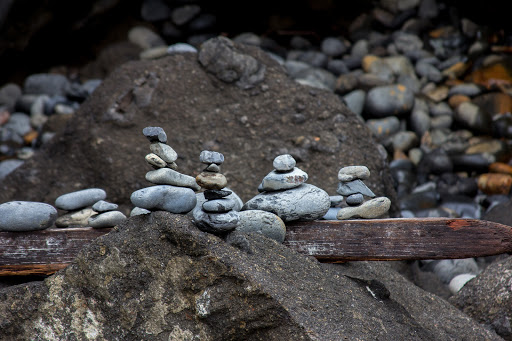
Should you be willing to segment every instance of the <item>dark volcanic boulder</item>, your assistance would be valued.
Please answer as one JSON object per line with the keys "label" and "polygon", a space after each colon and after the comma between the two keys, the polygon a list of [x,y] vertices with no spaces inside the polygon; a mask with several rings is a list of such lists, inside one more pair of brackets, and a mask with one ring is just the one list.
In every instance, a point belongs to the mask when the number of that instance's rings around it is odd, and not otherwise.
{"label": "dark volcanic boulder", "polygon": [[[258,193],[257,188],[262,179],[272,168],[272,161],[277,155],[289,153],[297,160],[299,166],[310,175],[308,182],[334,195],[338,184],[337,175],[339,168],[350,165],[367,165],[371,172],[371,177],[366,183],[377,195],[389,197],[393,204],[390,215],[397,213],[393,183],[387,164],[367,128],[333,93],[300,85],[287,76],[280,65],[258,48],[230,43],[225,47],[227,38],[214,40],[203,46],[213,51],[200,51],[205,66],[198,61],[198,53],[183,53],[152,61],[127,62],[111,74],[82,105],[73,118],[38,154],[0,182],[0,203],[13,200],[41,201],[52,204],[59,195],[90,187],[98,187],[106,190],[108,199],[120,205],[126,214],[132,207],[129,199],[132,192],[150,185],[143,177],[150,168],[143,158],[149,151],[149,145],[141,130],[147,126],[158,126],[164,128],[168,137],[168,143],[179,155],[177,162],[180,173],[196,176],[204,167],[199,161],[199,154],[203,149],[219,151],[227,158],[221,169],[228,180],[228,184],[245,202]],[[233,73],[222,72],[222,67],[233,68]],[[222,75],[222,81],[215,76]]]}
{"label": "dark volcanic boulder", "polygon": [[0,339],[5,340],[197,340],[469,340],[500,340],[496,335],[482,327],[442,299],[422,291],[396,272],[386,263],[357,262],[340,265],[318,263],[314,258],[301,255],[281,244],[257,234],[237,234],[230,238],[230,244],[214,235],[202,232],[186,217],[164,211],[127,219],[115,230],[99,238],[83,249],[72,264],[41,282],[8,287],[0,291]]}
{"label": "dark volcanic boulder", "polygon": [[506,340],[512,340],[512,257],[508,257],[497,261],[488,266],[480,275],[470,281],[456,294],[450,297],[449,301],[464,312],[479,322],[493,329]]}

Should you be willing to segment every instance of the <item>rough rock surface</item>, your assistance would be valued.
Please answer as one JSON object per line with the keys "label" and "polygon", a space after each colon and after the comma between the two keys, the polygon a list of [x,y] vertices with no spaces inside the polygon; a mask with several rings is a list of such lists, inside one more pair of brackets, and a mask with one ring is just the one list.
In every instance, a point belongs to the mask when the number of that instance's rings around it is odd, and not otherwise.
{"label": "rough rock surface", "polygon": [[493,329],[506,340],[512,340],[512,257],[508,257],[497,261],[488,266],[484,271],[475,278],[465,284],[463,288],[456,294],[450,297],[448,301],[479,322]]}
{"label": "rough rock surface", "polygon": [[198,230],[188,217],[161,211],[128,219],[112,232],[99,238],[83,249],[72,264],[41,282],[11,286],[0,290],[0,340],[86,340],[345,340],[499,340],[496,334],[484,328],[442,299],[422,291],[392,269],[389,263],[354,262],[341,265],[319,263],[313,258],[299,254],[281,244],[257,234],[240,234],[228,244],[222,239]]}
{"label": "rough rock surface", "polygon": [[[129,200],[131,192],[149,186],[143,177],[150,168],[143,159],[147,153],[146,140],[141,130],[148,126],[160,126],[168,133],[168,143],[178,154],[178,172],[195,177],[203,169],[198,157],[201,150],[211,150],[223,153],[227,158],[222,168],[230,187],[245,201],[257,194],[257,186],[269,170],[268,166],[277,155],[289,153],[297,160],[298,166],[309,174],[309,182],[334,195],[337,184],[337,172],[341,167],[351,165],[367,165],[372,175],[366,182],[377,195],[389,197],[393,204],[391,212],[397,212],[393,183],[388,167],[366,126],[333,93],[301,85],[287,76],[280,65],[258,48],[236,44],[231,49],[239,56],[246,54],[265,67],[264,78],[251,89],[245,90],[233,83],[227,83],[217,78],[202,67],[195,53],[177,54],[157,60],[129,62],[112,72],[81,107],[65,127],[32,158],[0,182],[0,203],[13,200],[26,200],[52,203],[59,195],[90,187],[99,187],[106,190],[109,200],[118,204],[126,215],[132,207]],[[298,113],[304,115],[305,121],[296,122],[292,118]]]}

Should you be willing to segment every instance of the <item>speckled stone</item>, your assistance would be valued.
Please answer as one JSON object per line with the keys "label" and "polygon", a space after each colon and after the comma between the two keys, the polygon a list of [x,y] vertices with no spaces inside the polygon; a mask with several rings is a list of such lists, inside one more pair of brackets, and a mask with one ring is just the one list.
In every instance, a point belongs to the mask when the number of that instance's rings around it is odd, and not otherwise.
{"label": "speckled stone", "polygon": [[0,204],[0,231],[8,231],[17,232],[42,230],[52,226],[57,218],[57,210],[52,206],[46,203],[26,201],[12,201]]}
{"label": "speckled stone", "polygon": [[372,199],[365,202],[359,206],[349,207],[345,207],[339,210],[337,216],[337,220],[342,220],[354,218],[363,218],[368,219],[377,218],[387,213],[390,207],[391,202],[388,198],[384,197],[378,197],[373,199]]}
{"label": "speckled stone", "polygon": [[118,205],[114,203],[111,203],[103,200],[99,200],[101,201],[96,202],[92,207],[93,210],[97,212],[104,212],[116,210],[118,207]]}
{"label": "speckled stone", "polygon": [[364,202],[364,198],[362,194],[358,193],[350,195],[346,198],[346,201],[347,205],[352,206],[356,206],[361,204]]}
{"label": "speckled stone", "polygon": [[286,233],[286,227],[282,219],[273,213],[260,210],[248,210],[239,212],[240,222],[234,231],[248,233],[254,232],[262,234],[281,243],[284,241]]}

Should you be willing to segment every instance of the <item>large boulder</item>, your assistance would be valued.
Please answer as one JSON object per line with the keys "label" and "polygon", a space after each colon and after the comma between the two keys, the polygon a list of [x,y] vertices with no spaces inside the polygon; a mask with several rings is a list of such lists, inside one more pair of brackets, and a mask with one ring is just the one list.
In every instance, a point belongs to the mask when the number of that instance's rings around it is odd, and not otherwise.
{"label": "large boulder", "polygon": [[149,185],[143,177],[150,168],[143,158],[150,150],[142,131],[145,126],[159,126],[164,128],[168,137],[168,143],[179,155],[177,162],[180,173],[196,176],[204,167],[199,161],[199,153],[204,149],[218,151],[225,155],[226,161],[221,167],[228,180],[228,184],[245,202],[258,193],[257,188],[262,179],[272,168],[272,161],[277,155],[290,153],[310,176],[308,182],[334,195],[338,184],[337,173],[341,167],[352,165],[367,165],[372,174],[366,183],[377,195],[389,197],[393,203],[390,215],[398,213],[392,179],[384,156],[364,123],[342,103],[338,96],[330,92],[301,85],[288,77],[282,66],[257,47],[236,44],[225,38],[213,38],[205,43],[198,53],[181,53],[157,60],[127,62],[112,72],[81,107],[64,128],[31,159],[6,177],[0,184],[0,203],[15,200],[39,201],[51,204],[62,194],[90,187],[98,187],[106,190],[109,201],[117,203],[125,214],[133,207],[129,200],[131,193]]}
{"label": "large boulder", "polygon": [[482,324],[487,326],[493,329],[506,340],[512,340],[512,257],[507,257],[491,264],[480,274],[465,284],[463,288],[456,294],[450,297],[449,301],[464,312]]}
{"label": "large boulder", "polygon": [[0,340],[86,340],[386,340],[500,340],[497,334],[485,329],[442,299],[419,289],[399,274],[387,263],[355,262],[342,265],[318,263],[314,258],[300,254],[273,240],[256,233],[230,235],[227,241],[199,230],[188,217],[160,211],[127,219],[115,230],[97,239],[83,249],[71,265],[40,282],[7,287],[0,291]]}

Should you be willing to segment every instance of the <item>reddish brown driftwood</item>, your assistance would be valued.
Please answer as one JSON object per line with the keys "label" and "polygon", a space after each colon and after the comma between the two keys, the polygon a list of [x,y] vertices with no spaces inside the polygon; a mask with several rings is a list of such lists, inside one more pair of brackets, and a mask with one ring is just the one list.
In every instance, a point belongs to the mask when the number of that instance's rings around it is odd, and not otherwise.
{"label": "reddish brown driftwood", "polygon": [[322,261],[328,262],[362,260],[402,260],[425,259],[454,259],[494,255],[512,252],[512,227],[488,221],[472,219],[426,218],[419,219],[393,218],[386,219],[298,222],[288,224],[285,245],[299,252],[311,255]]}
{"label": "reddish brown driftwood", "polygon": [[[493,255],[512,252],[512,227],[483,220],[469,219],[427,218],[418,219],[392,218],[390,219],[361,219],[357,220],[293,222],[287,224],[287,232],[284,244],[298,252],[310,255],[324,262],[376,260],[454,259]],[[67,266],[75,257],[82,248],[98,237],[112,229],[68,228],[70,229],[50,229],[33,232],[0,232],[0,276],[38,274],[50,274]]]}

